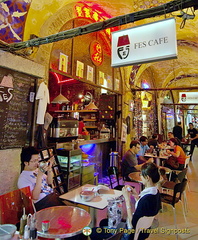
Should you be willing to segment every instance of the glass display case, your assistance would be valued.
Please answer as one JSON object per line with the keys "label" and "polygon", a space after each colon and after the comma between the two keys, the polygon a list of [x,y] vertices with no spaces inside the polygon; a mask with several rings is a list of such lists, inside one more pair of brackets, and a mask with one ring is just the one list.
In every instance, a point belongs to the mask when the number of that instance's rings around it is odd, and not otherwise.
{"label": "glass display case", "polygon": [[58,160],[66,182],[68,191],[72,189],[81,185],[81,167],[82,153],[81,149],[69,150],[68,150],[61,148],[62,149],[57,149],[57,154]]}

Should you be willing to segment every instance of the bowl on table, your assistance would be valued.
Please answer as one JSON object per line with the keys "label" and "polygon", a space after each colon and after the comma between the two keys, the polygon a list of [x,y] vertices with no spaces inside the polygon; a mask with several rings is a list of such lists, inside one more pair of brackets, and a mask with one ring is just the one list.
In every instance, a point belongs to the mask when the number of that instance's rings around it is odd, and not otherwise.
{"label": "bowl on table", "polygon": [[15,233],[17,229],[15,225],[11,224],[2,224],[4,225],[0,225],[0,239],[3,240],[11,240]]}
{"label": "bowl on table", "polygon": [[88,190],[83,190],[80,192],[80,196],[82,200],[86,202],[90,201],[94,198],[95,194],[95,192]]}

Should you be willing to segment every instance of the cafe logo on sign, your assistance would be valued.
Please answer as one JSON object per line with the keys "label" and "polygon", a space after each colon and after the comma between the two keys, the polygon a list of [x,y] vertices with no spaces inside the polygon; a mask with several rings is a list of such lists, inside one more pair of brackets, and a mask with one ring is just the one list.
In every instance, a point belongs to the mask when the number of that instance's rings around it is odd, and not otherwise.
{"label": "cafe logo on sign", "polygon": [[182,102],[186,102],[186,94],[182,94],[181,96],[181,100]]}
{"label": "cafe logo on sign", "polygon": [[13,92],[13,78],[11,74],[6,75],[8,76],[4,76],[0,84],[0,102],[9,102],[13,97],[12,90]]}
{"label": "cafe logo on sign", "polygon": [[126,59],[128,57],[130,50],[130,45],[129,36],[127,35],[123,35],[125,36],[121,36],[118,38],[117,49],[117,53],[120,59]]}

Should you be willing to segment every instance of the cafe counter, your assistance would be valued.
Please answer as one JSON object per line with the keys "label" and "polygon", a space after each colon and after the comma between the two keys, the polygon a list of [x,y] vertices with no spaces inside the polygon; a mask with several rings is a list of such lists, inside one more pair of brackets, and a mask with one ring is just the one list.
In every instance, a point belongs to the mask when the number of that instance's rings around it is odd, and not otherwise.
{"label": "cafe counter", "polygon": [[[87,158],[83,157],[82,159],[83,161],[87,161],[89,163],[94,164],[95,168],[94,170],[97,175],[98,173],[98,178],[99,180],[106,176],[107,176],[107,170],[110,165],[110,154],[112,151],[116,151],[116,140],[112,138],[105,138],[101,139],[85,140],[78,139],[77,138],[76,143],[70,147],[78,148],[81,148],[83,155]],[[66,143],[56,143],[56,148],[58,149],[67,147],[69,143],[65,142]],[[70,142],[71,145],[74,142]]]}

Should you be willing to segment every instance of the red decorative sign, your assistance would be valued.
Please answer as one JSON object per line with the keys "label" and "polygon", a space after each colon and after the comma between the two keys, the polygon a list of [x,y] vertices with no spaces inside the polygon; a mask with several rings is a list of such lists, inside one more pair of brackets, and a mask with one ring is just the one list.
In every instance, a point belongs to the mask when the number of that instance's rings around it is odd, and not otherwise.
{"label": "red decorative sign", "polygon": [[90,45],[90,53],[91,59],[94,64],[94,65],[99,66],[103,63],[103,52],[101,44],[97,41],[92,41]]}

